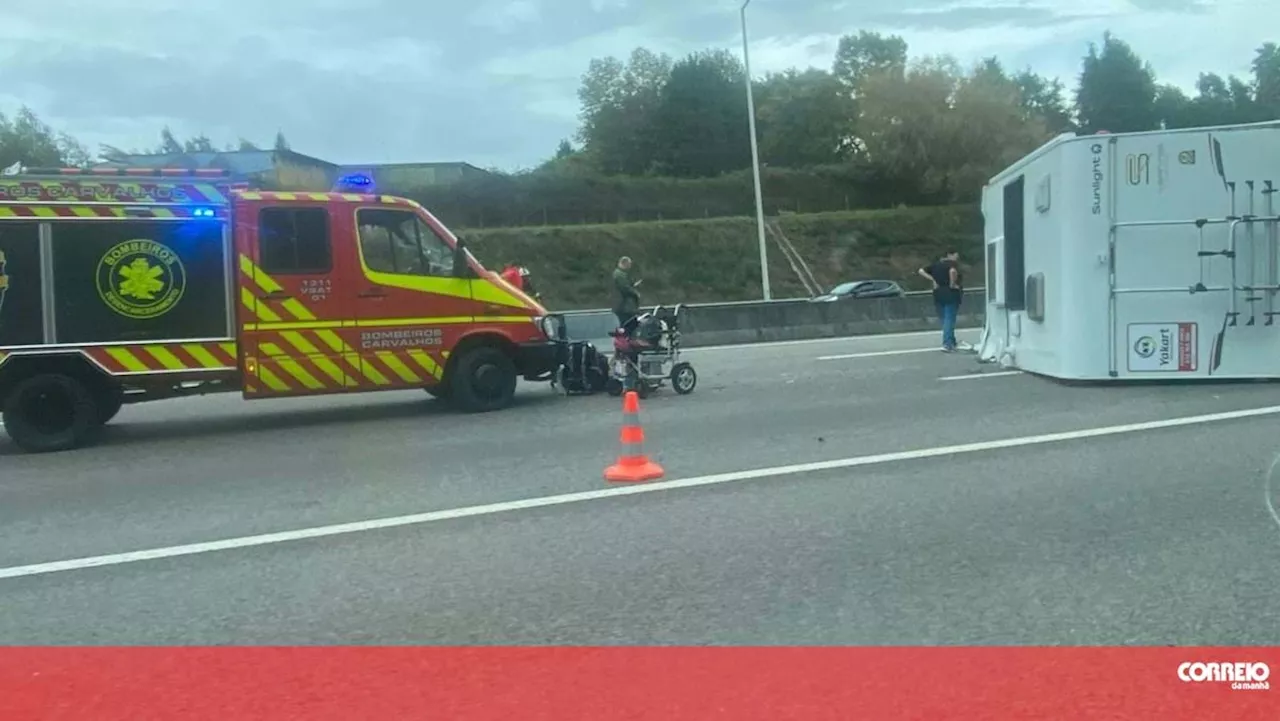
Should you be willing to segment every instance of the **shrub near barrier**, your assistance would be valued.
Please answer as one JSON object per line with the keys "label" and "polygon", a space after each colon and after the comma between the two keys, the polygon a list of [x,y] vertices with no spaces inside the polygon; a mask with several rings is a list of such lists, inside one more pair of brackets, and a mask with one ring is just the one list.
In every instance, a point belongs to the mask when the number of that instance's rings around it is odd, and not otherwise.
{"label": "shrub near barrier", "polygon": [[[565,172],[536,172],[514,175],[490,174],[455,183],[414,189],[387,188],[383,190],[419,200],[453,228],[485,228],[548,225],[573,225],[747,216],[755,214],[752,174],[749,169],[712,178],[692,179],[657,177],[606,176]],[[865,168],[848,165],[802,169],[765,168],[761,174],[766,214],[846,211],[855,208],[882,208],[891,206],[904,193]]]}
{"label": "shrub near barrier", "polygon": [[[644,304],[704,303],[760,299],[757,232],[753,217],[691,221],[459,231],[479,259],[493,269],[512,261],[528,266],[551,309],[602,308],[613,303],[609,276],[619,256],[628,255],[636,261],[635,277],[644,279],[642,295]],[[983,285],[981,215],[974,206],[933,207],[782,216],[775,220],[825,288],[849,280],[876,278],[896,280],[909,289],[924,289],[927,284],[914,272],[952,247],[962,252],[966,286]],[[806,291],[775,243],[769,242],[771,289],[775,298],[804,297]]]}

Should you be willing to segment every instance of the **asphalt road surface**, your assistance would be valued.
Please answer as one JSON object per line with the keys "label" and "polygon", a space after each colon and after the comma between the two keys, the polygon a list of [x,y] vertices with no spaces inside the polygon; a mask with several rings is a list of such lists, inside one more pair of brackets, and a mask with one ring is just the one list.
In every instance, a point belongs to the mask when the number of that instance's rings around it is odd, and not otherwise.
{"label": "asphalt road surface", "polygon": [[[619,402],[606,396],[564,399],[541,385],[522,388],[515,409],[485,416],[454,415],[420,392],[248,404],[228,395],[127,407],[98,447],[70,453],[28,457],[0,440],[0,642],[14,644],[403,644],[1280,644],[1280,521],[1268,505],[1267,471],[1280,448],[1280,386],[1269,384],[1076,388],[978,365],[972,356],[941,354],[933,334],[691,351],[701,382],[691,397],[662,392],[642,405],[649,451],[668,471],[664,483],[611,487],[600,476],[618,452]],[[1167,423],[1172,420],[1266,408],[1256,415]]]}

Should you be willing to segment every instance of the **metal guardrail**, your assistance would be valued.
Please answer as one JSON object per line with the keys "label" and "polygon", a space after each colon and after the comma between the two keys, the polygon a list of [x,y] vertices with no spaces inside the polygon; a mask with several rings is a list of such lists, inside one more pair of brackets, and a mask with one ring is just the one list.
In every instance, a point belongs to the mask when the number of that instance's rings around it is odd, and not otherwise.
{"label": "metal guardrail", "polygon": [[[692,308],[725,307],[776,304],[798,303],[807,302],[812,299],[806,297],[799,298],[775,299],[770,301],[758,300],[734,301],[703,303],[693,303],[685,304],[685,307]],[[599,308],[597,309],[583,309],[551,311],[560,315],[612,314],[612,310],[608,308]],[[985,286],[964,289],[966,294],[985,294]],[[919,297],[929,294],[933,291],[906,291],[903,296]]]}

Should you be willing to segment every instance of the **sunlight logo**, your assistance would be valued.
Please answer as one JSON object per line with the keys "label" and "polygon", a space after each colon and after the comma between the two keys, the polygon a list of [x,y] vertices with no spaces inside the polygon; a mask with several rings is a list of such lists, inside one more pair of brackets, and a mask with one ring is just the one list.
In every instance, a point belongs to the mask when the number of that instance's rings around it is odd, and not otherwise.
{"label": "sunlight logo", "polygon": [[1179,679],[1185,683],[1201,683],[1205,682],[1230,683],[1233,690],[1269,690],[1269,665],[1263,662],[1227,663],[1184,662],[1178,666],[1177,672]]}

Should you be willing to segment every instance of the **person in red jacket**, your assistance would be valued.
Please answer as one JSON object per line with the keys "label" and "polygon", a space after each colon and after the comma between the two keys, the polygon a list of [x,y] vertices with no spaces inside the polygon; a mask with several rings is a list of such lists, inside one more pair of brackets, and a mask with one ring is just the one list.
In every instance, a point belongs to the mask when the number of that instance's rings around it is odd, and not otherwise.
{"label": "person in red jacket", "polygon": [[530,271],[525,267],[510,263],[504,268],[501,274],[502,278],[515,287],[531,296],[536,300],[540,300],[540,295],[535,288],[530,277]]}

